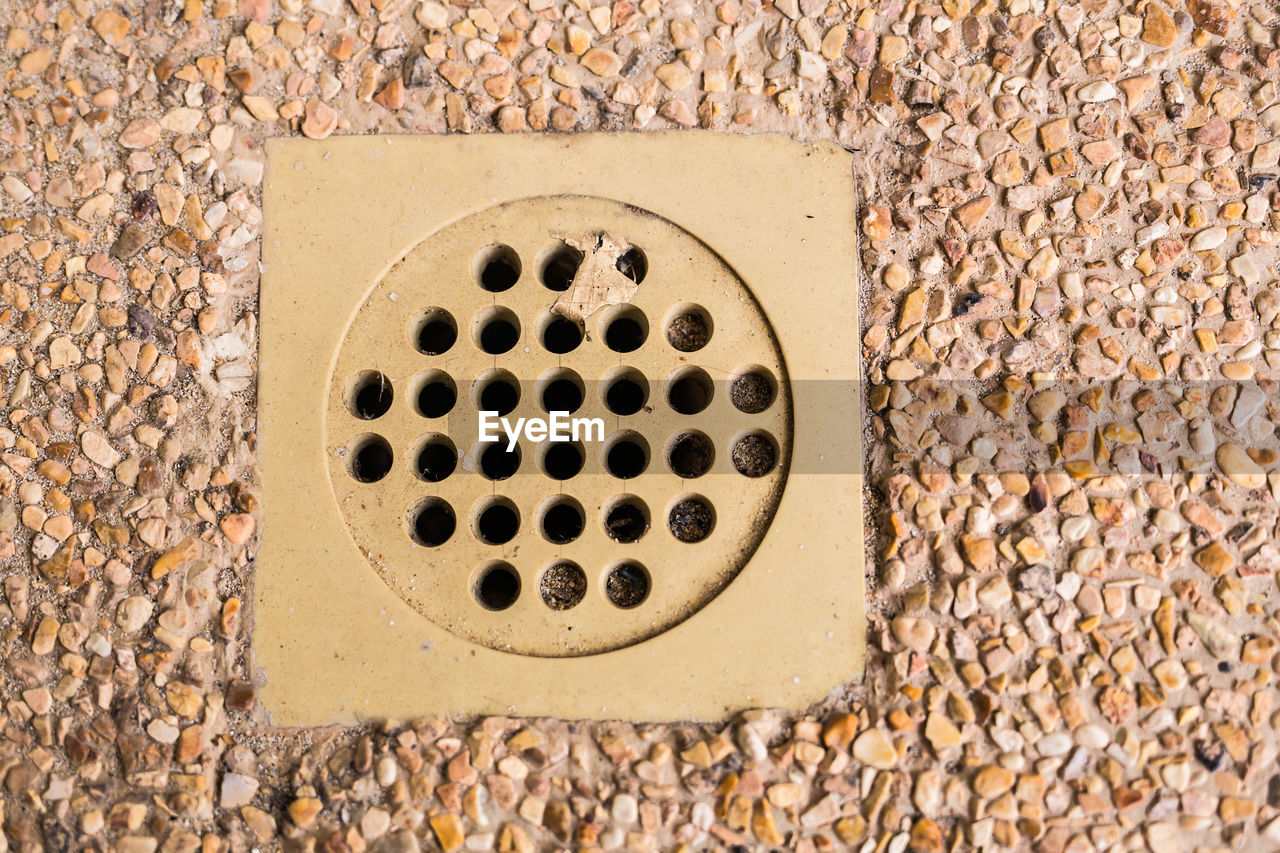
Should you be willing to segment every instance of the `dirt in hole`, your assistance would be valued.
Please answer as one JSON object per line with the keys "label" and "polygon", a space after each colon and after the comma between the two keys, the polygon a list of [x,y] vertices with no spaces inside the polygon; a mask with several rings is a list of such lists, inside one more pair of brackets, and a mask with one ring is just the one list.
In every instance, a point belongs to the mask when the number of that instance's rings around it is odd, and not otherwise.
{"label": "dirt in hole", "polygon": [[680,542],[695,543],[703,540],[710,535],[714,525],[714,514],[710,506],[704,499],[690,498],[681,501],[672,508],[669,515],[669,527],[672,533]]}
{"label": "dirt in hole", "polygon": [[646,514],[642,508],[633,503],[623,502],[613,507],[608,513],[605,524],[606,533],[612,540],[622,543],[631,543],[639,540],[647,530],[648,524]]}
{"label": "dirt in hole", "polygon": [[731,403],[738,410],[748,414],[758,414],[769,408],[774,400],[774,391],[769,379],[760,373],[750,372],[737,377],[731,382],[729,393]]}
{"label": "dirt in hole", "polygon": [[714,446],[706,436],[696,433],[686,433],[679,436],[672,444],[668,456],[668,463],[673,473],[682,478],[687,479],[700,477],[710,469],[714,461]]}
{"label": "dirt in hole", "polygon": [[585,597],[587,582],[585,574],[579,567],[570,563],[559,563],[552,566],[545,571],[540,582],[540,594],[546,604],[552,609],[562,611],[576,606]]}
{"label": "dirt in hole", "polygon": [[667,326],[667,338],[672,347],[682,352],[692,352],[702,349],[710,340],[710,328],[705,318],[695,313],[686,313],[674,318]]}
{"label": "dirt in hole", "polygon": [[773,470],[777,463],[777,452],[772,442],[763,435],[754,434],[746,436],[736,442],[731,452],[731,459],[736,470],[747,477],[761,477]]}
{"label": "dirt in hole", "polygon": [[633,563],[626,563],[615,568],[606,579],[606,595],[610,602],[621,608],[632,608],[643,602],[649,593],[650,585],[648,574],[640,565]]}

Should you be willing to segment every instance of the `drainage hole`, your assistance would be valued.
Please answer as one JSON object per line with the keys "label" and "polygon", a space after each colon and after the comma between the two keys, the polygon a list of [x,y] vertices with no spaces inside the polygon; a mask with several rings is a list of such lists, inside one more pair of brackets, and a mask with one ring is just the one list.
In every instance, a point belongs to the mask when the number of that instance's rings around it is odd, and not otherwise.
{"label": "drainage hole", "polygon": [[457,338],[457,326],[453,316],[441,308],[434,307],[428,309],[421,315],[416,335],[416,345],[419,352],[431,356],[441,355],[451,349]]}
{"label": "drainage hole", "polygon": [[477,345],[484,352],[493,355],[503,354],[514,348],[520,336],[520,323],[515,314],[508,309],[499,307],[493,307],[481,312],[476,321],[474,331],[474,338]]}
{"label": "drainage hole", "polygon": [[706,498],[695,495],[682,499],[672,506],[668,515],[668,527],[677,540],[686,543],[695,543],[706,539],[714,529],[715,515],[712,506]]}
{"label": "drainage hole", "polygon": [[639,371],[626,369],[605,380],[604,402],[609,411],[620,416],[627,416],[636,414],[646,405],[649,391],[647,381]]}
{"label": "drainage hole", "polygon": [[571,319],[557,315],[551,315],[543,319],[540,337],[543,347],[550,352],[556,354],[566,354],[577,348],[581,343],[584,337],[583,327]]}
{"label": "drainage hole", "polygon": [[570,442],[553,442],[548,445],[543,456],[543,467],[546,474],[556,480],[567,480],[575,476],[582,470],[585,460],[585,452],[581,444]]}
{"label": "drainage hole", "polygon": [[515,410],[520,398],[519,382],[512,373],[500,371],[490,371],[480,377],[475,384],[475,399],[478,410],[496,412],[500,416],[504,416]]}
{"label": "drainage hole", "polygon": [[580,505],[573,498],[562,497],[553,499],[541,514],[540,526],[543,537],[552,544],[566,544],[575,540],[582,534],[585,524],[585,515]]}
{"label": "drainage hole", "polygon": [[625,431],[616,434],[607,441],[604,452],[605,466],[609,473],[620,479],[631,479],[640,475],[647,467],[649,459],[649,449],[646,441],[639,433]]}
{"label": "drainage hole", "polygon": [[766,432],[758,431],[743,436],[736,440],[731,450],[731,460],[736,470],[745,476],[754,478],[764,476],[775,469],[778,459],[778,451],[776,443]]}
{"label": "drainage hole", "polygon": [[540,274],[540,280],[545,287],[553,291],[562,292],[569,289],[584,258],[583,252],[571,246],[562,243],[548,254],[542,266]]}
{"label": "drainage hole", "polygon": [[609,571],[605,583],[605,593],[609,601],[617,607],[627,609],[640,605],[648,596],[651,585],[649,573],[640,563],[628,561],[619,564]]}
{"label": "drainage hole", "polygon": [[539,585],[540,594],[544,602],[553,610],[562,611],[570,609],[580,603],[585,596],[587,585],[586,575],[580,567],[568,561],[553,564],[543,572]]}
{"label": "drainage hole", "polygon": [[422,380],[418,391],[416,405],[419,414],[428,418],[439,418],[449,413],[456,403],[457,397],[456,385],[451,377],[439,371],[434,371],[427,374]]}
{"label": "drainage hole", "polygon": [[633,496],[627,496],[616,500],[605,513],[604,524],[606,535],[614,541],[625,544],[638,541],[649,529],[649,511],[643,501]]}
{"label": "drainage hole", "polygon": [[646,276],[648,269],[647,258],[642,250],[633,246],[618,257],[615,263],[616,269],[628,278],[638,284],[642,282]]}
{"label": "drainage hole", "polygon": [[610,350],[621,353],[632,353],[643,345],[648,336],[648,322],[643,312],[633,306],[623,305],[605,315],[602,320],[604,342]]}
{"label": "drainage hole", "polygon": [[679,414],[690,415],[700,413],[710,405],[714,394],[714,385],[709,375],[701,368],[687,367],[678,371],[668,380],[667,399],[671,408]]}
{"label": "drainage hole", "polygon": [[357,438],[348,449],[350,475],[359,482],[372,483],[383,479],[389,472],[393,463],[393,453],[390,445],[384,438],[374,435],[367,435]]}
{"label": "drainage hole", "polygon": [[681,352],[695,352],[705,347],[711,338],[713,327],[710,315],[703,307],[690,303],[686,303],[676,308],[666,324],[666,332],[667,340],[673,348]]}
{"label": "drainage hole", "polygon": [[707,473],[712,466],[715,456],[714,443],[702,432],[686,432],[675,437],[669,445],[667,456],[668,465],[672,472],[683,479],[692,479],[700,477]]}
{"label": "drainage hole", "polygon": [[418,454],[417,461],[417,469],[419,477],[428,482],[439,482],[450,476],[456,468],[458,456],[456,448],[450,439],[442,435],[434,435],[427,439]]}
{"label": "drainage hole", "polygon": [[430,547],[438,547],[450,539],[456,528],[456,518],[450,505],[442,499],[433,497],[425,500],[416,507],[412,515],[413,538],[418,544]]}
{"label": "drainage hole", "polygon": [[482,474],[490,480],[504,480],[514,475],[519,468],[521,461],[521,451],[518,445],[508,452],[506,442],[481,445],[482,448],[479,453],[479,467]]}
{"label": "drainage hole", "polygon": [[362,371],[349,382],[346,398],[347,408],[353,416],[366,420],[375,419],[382,416],[390,409],[393,398],[393,391],[391,383],[384,374],[376,371]]}
{"label": "drainage hole", "polygon": [[585,386],[578,374],[566,369],[558,369],[548,373],[542,380],[541,403],[543,409],[548,412],[563,411],[572,414],[582,406],[585,396]]}
{"label": "drainage hole", "polygon": [[502,545],[512,540],[519,531],[520,523],[519,513],[513,502],[503,497],[493,497],[481,502],[474,521],[474,531],[477,538],[489,545]]}
{"label": "drainage hole", "polygon": [[749,414],[757,414],[765,411],[775,402],[777,391],[776,381],[768,369],[758,366],[752,366],[738,373],[730,382],[728,391],[731,404],[740,411]]}
{"label": "drainage hole", "polygon": [[478,255],[476,266],[476,278],[483,289],[490,292],[502,292],[511,288],[517,281],[521,273],[521,264],[518,254],[511,247],[499,244],[489,247]]}
{"label": "drainage hole", "polygon": [[497,611],[507,609],[515,603],[521,591],[521,582],[516,570],[508,563],[496,562],[488,565],[481,570],[473,588],[473,593],[478,603],[487,610]]}

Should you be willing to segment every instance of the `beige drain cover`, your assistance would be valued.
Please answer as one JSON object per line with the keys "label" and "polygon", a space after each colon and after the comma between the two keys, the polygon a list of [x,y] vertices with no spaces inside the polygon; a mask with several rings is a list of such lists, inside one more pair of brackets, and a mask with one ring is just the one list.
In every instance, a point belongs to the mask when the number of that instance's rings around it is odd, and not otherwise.
{"label": "beige drain cover", "polygon": [[379,137],[269,142],[260,405],[266,520],[258,566],[256,656],[266,675],[265,700],[278,724],[320,724],[360,717],[455,713],[508,713],[667,719],[716,717],[746,705],[803,706],[861,671],[863,620],[854,199],[849,159],[839,150],[776,139],[686,133],[638,136],[439,138]]}

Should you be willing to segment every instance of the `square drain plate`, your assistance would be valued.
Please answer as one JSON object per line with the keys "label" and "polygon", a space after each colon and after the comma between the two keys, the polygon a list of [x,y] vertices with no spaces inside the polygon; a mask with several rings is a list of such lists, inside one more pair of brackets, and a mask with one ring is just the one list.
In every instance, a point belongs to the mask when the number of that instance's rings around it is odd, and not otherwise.
{"label": "square drain plate", "polygon": [[717,718],[752,705],[802,708],[861,672],[864,647],[862,511],[854,185],[847,153],[781,138],[688,134],[485,137],[359,137],[268,141],[259,412],[265,519],[256,577],[255,651],[266,680],[262,699],[278,725],[312,725],[430,714],[508,714],[660,720]]}

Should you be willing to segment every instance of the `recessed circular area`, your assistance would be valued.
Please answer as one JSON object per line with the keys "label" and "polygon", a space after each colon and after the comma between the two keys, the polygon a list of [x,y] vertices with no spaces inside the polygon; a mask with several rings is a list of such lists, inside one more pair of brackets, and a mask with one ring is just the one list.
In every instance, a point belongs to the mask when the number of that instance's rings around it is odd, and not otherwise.
{"label": "recessed circular area", "polygon": [[736,371],[729,382],[728,393],[731,404],[738,410],[747,414],[759,414],[772,407],[777,395],[777,380],[767,368],[759,365],[753,365]]}
{"label": "recessed circular area", "polygon": [[543,453],[542,463],[544,472],[553,479],[561,481],[573,478],[581,471],[585,462],[585,451],[581,443],[569,441],[567,442],[551,442],[546,444]]}
{"label": "recessed circular area", "polygon": [[412,537],[418,544],[429,547],[437,547],[447,542],[456,530],[456,518],[452,508],[445,500],[437,497],[430,497],[418,503],[411,512],[409,521]]}
{"label": "recessed circular area", "polygon": [[643,473],[649,465],[649,445],[640,433],[628,429],[616,433],[606,439],[603,450],[604,466],[611,475],[620,479],[632,479]]}
{"label": "recessed circular area", "polygon": [[580,603],[585,595],[587,587],[587,578],[582,569],[573,562],[561,561],[550,566],[543,572],[539,582],[539,592],[545,604],[553,610],[561,611],[571,609]]}
{"label": "recessed circular area", "polygon": [[665,332],[668,343],[676,350],[686,353],[695,352],[704,348],[710,341],[713,331],[713,323],[710,313],[702,306],[691,303],[684,303],[673,308],[665,321]]}
{"label": "recessed circular area", "polygon": [[583,532],[585,525],[585,514],[581,505],[573,498],[566,496],[557,496],[545,502],[539,512],[538,524],[542,535],[547,541],[558,545],[567,544],[577,539]]}
{"label": "recessed circular area", "polygon": [[683,479],[693,479],[703,476],[711,469],[715,458],[715,450],[713,442],[704,433],[697,431],[688,431],[676,435],[667,445],[667,463],[671,471]]}
{"label": "recessed circular area", "polygon": [[632,246],[619,255],[615,263],[615,268],[626,277],[638,284],[644,281],[648,271],[648,261],[644,252],[638,247]]}
{"label": "recessed circular area", "polygon": [[419,477],[428,482],[441,482],[452,474],[457,466],[458,456],[455,444],[445,435],[434,434],[427,437],[422,443],[416,459],[416,469]]}
{"label": "recessed circular area", "polygon": [[516,603],[521,591],[520,577],[512,565],[505,562],[495,561],[482,566],[477,573],[472,588],[474,597],[478,604],[487,610],[496,611],[504,610]]}
{"label": "recessed circular area", "polygon": [[349,472],[354,479],[362,483],[373,483],[382,479],[390,472],[394,459],[393,451],[387,440],[380,436],[372,434],[364,434],[353,440],[347,448]]}
{"label": "recessed circular area", "polygon": [[688,415],[698,414],[709,406],[714,396],[714,384],[707,372],[699,367],[684,367],[673,373],[667,382],[667,399],[671,408],[679,414]]}
{"label": "recessed circular area", "polygon": [[[440,630],[503,653],[553,657],[585,655],[621,648],[667,630],[702,608],[732,582],[769,531],[790,466],[793,406],[776,335],[750,289],[716,253],[663,218],[607,200],[560,197],[500,202],[430,233],[367,292],[328,370],[327,407],[320,414],[330,455],[327,464],[336,510],[367,564],[395,594]],[[731,459],[738,440],[758,431],[776,439],[776,462],[763,477],[743,476]],[[539,600],[545,570],[569,562],[585,573],[555,584],[557,605],[585,594],[574,607],[555,612]],[[480,411],[498,413],[520,435],[510,451],[507,430],[478,420]],[[586,285],[619,284],[596,311]]]}
{"label": "recessed circular area", "polygon": [[730,454],[731,460],[736,470],[745,476],[755,478],[762,477],[772,472],[777,466],[779,453],[776,440],[766,432],[757,430],[738,437],[734,440]]}
{"label": "recessed circular area", "polygon": [[715,524],[715,512],[710,501],[700,495],[688,495],[675,502],[668,511],[668,527],[674,537],[682,543],[696,543],[705,540],[713,531]]}
{"label": "recessed circular area", "polygon": [[515,409],[520,399],[520,383],[510,371],[496,369],[484,372],[473,385],[473,399],[479,411],[495,412],[500,416],[505,416]]}
{"label": "recessed circular area", "polygon": [[646,341],[649,330],[648,320],[644,313],[633,305],[619,305],[608,308],[602,313],[600,324],[603,339],[607,348],[618,353],[630,353],[640,348]]}
{"label": "recessed circular area", "polygon": [[348,383],[346,398],[348,411],[356,418],[367,420],[379,418],[389,410],[393,401],[393,392],[392,385],[385,375],[377,371],[368,370],[357,373]]}
{"label": "recessed circular area", "polygon": [[518,471],[521,463],[521,451],[518,444],[509,450],[505,441],[491,443],[483,443],[477,448],[478,466],[480,473],[488,479],[496,481],[508,479]]}
{"label": "recessed circular area", "polygon": [[603,515],[603,524],[606,535],[615,542],[627,544],[639,541],[650,527],[650,516],[648,507],[639,497],[632,495],[624,495],[613,500],[607,505]]}
{"label": "recessed circular area", "polygon": [[567,368],[556,368],[543,374],[538,383],[538,397],[543,410],[549,412],[562,411],[572,414],[581,407],[585,399],[585,384],[577,373]]}
{"label": "recessed circular area", "polygon": [[478,502],[474,512],[472,524],[474,535],[483,542],[492,545],[502,545],[512,540],[520,530],[520,513],[514,502],[502,496],[491,496]]}
{"label": "recessed circular area", "polygon": [[651,586],[650,574],[640,563],[629,560],[618,564],[609,569],[604,582],[605,595],[611,603],[619,608],[628,609],[639,606],[648,597]]}
{"label": "recessed circular area", "polygon": [[442,355],[450,350],[457,341],[457,324],[451,313],[441,307],[431,307],[422,312],[415,320],[411,333],[411,338],[416,348],[420,353],[430,356]]}
{"label": "recessed circular area", "polygon": [[557,292],[562,292],[569,289],[584,258],[583,252],[565,243],[560,243],[546,253],[540,269],[539,278],[544,287]]}
{"label": "recessed circular area", "polygon": [[555,354],[565,354],[573,351],[582,343],[585,333],[582,325],[578,322],[558,314],[548,312],[539,320],[539,339],[544,349]]}
{"label": "recessed circular area", "polygon": [[516,284],[521,274],[521,261],[514,249],[506,245],[498,244],[487,248],[478,255],[475,262],[475,272],[476,280],[484,290],[494,293],[506,291]]}
{"label": "recessed circular area", "polygon": [[473,337],[477,346],[484,352],[493,355],[505,354],[515,347],[520,335],[520,322],[516,315],[508,308],[495,306],[484,309],[477,315],[473,325]]}
{"label": "recessed circular area", "polygon": [[621,416],[635,415],[643,409],[648,400],[649,390],[648,380],[635,368],[617,368],[606,375],[602,382],[603,400],[607,409],[614,414]]}
{"label": "recessed circular area", "polygon": [[451,376],[439,370],[432,370],[419,375],[413,382],[417,389],[414,404],[418,414],[428,418],[441,418],[452,410],[457,400],[457,387]]}

